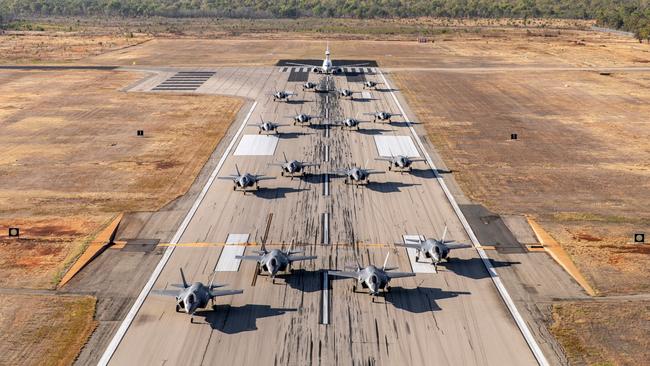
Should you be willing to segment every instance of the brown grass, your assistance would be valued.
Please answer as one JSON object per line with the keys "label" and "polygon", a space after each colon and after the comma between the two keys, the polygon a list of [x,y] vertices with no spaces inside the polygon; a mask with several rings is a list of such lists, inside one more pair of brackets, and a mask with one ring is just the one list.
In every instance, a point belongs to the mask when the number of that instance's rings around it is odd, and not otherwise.
{"label": "brown grass", "polygon": [[[69,254],[116,212],[156,210],[186,191],[238,112],[242,102],[234,98],[206,96],[190,96],[126,93],[117,90],[141,78],[141,74],[112,71],[19,72],[0,72],[0,125],[4,132],[0,139],[3,150],[0,166],[0,225],[4,233],[8,225],[21,227],[23,240],[4,240],[0,243],[1,283],[8,286],[48,287],[52,283],[47,278],[60,272],[62,263]],[[144,139],[134,136],[137,129],[145,129]]]}
{"label": "brown grass", "polygon": [[553,306],[553,318],[554,322],[550,328],[555,337],[560,341],[571,365],[645,365],[650,357],[650,343],[647,336],[650,332],[650,305],[644,301],[618,301],[616,302],[596,302],[562,303]]}
{"label": "brown grass", "polygon": [[[647,290],[650,279],[644,269],[650,264],[650,257],[627,250],[634,231],[650,232],[650,182],[650,150],[646,142],[650,136],[650,125],[644,117],[650,113],[650,73],[619,73],[606,77],[592,72],[500,72],[484,73],[428,72],[395,72],[394,77],[427,130],[429,137],[442,154],[448,167],[455,172],[454,176],[471,199],[480,202],[501,213],[531,214],[542,219],[542,223],[565,248],[601,293],[637,292]],[[563,233],[579,233],[597,236],[601,241],[583,240]],[[509,141],[510,133],[519,133],[518,141]]]}
{"label": "brown grass", "polygon": [[95,309],[95,298],[87,296],[27,295],[8,295],[2,294],[0,298],[0,352],[3,356],[0,361],[1,365],[68,365],[72,363],[94,329],[97,323],[93,320]]}

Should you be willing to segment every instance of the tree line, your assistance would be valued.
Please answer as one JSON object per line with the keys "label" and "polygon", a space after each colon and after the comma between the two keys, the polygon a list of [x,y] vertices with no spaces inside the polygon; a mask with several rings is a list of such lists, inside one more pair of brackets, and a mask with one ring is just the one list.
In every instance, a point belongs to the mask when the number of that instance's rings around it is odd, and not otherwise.
{"label": "tree line", "polygon": [[99,16],[144,17],[156,16],[171,17],[275,18],[323,17],[330,18],[408,18],[424,16],[429,17],[534,18],[596,19],[600,25],[617,29],[635,32],[640,36],[650,33],[650,0],[286,0],[282,1],[266,0],[0,0],[0,14],[4,19],[29,16]]}

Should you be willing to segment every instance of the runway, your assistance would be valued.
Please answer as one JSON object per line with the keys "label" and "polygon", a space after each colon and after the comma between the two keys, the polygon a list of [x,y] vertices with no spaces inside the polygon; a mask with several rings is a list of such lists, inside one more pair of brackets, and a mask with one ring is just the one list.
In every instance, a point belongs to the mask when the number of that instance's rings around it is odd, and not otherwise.
{"label": "runway", "polygon": [[[380,110],[401,113],[390,89],[363,90],[360,82],[349,82],[345,76],[325,76],[309,73],[309,80],[329,89],[343,88],[370,93],[351,101],[331,93],[304,92],[299,82],[288,82],[288,75],[274,67],[256,68],[217,68],[203,71],[216,73],[195,89],[197,93],[237,95],[251,100],[244,121],[235,121],[236,139],[222,142],[230,147],[213,174],[224,177],[236,171],[275,176],[274,180],[262,181],[260,191],[246,194],[232,189],[232,181],[211,179],[176,239],[178,243],[225,243],[232,234],[247,235],[250,242],[280,244],[287,248],[292,241],[308,255],[319,255],[316,260],[295,264],[292,275],[280,276],[274,285],[266,276],[255,277],[255,263],[246,262],[217,274],[217,282],[245,291],[243,295],[216,299],[216,310],[198,312],[192,325],[187,314],[174,312],[174,299],[148,294],[122,338],[114,340],[115,350],[106,352],[101,360],[114,365],[137,364],[270,364],[295,365],[319,364],[386,365],[404,364],[413,365],[532,365],[538,363],[503,301],[475,248],[453,250],[451,262],[440,265],[438,273],[418,273],[416,277],[393,280],[391,292],[374,302],[367,293],[352,293],[353,282],[323,277],[323,271],[356,263],[381,265],[389,252],[389,264],[407,272],[413,269],[406,249],[392,246],[406,235],[440,236],[447,225],[447,238],[460,243],[470,243],[470,239],[429,165],[418,161],[411,173],[388,172],[386,161],[376,161],[378,147],[375,136],[404,138],[412,135],[404,119],[396,116],[391,123],[363,123],[359,131],[330,128],[322,120],[309,127],[283,125],[271,151],[272,155],[235,154],[249,135],[258,136],[258,127],[243,124],[248,121],[271,120],[290,125],[289,117],[299,112],[324,116],[324,120],[340,120],[349,116],[371,122],[369,114]],[[207,281],[219,262],[225,245],[169,246],[164,265],[152,288],[171,289],[168,285],[180,282],[179,267],[183,268],[189,281]],[[279,168],[266,165],[283,160],[283,152],[288,158],[322,164],[301,180],[281,176]],[[352,187],[331,172],[356,165],[386,172],[372,176],[367,187]],[[133,86],[129,91],[149,92],[179,71],[159,69],[156,74]],[[297,93],[289,102],[275,102],[268,94],[279,89]],[[365,75],[366,79],[382,81],[380,75]],[[244,246],[246,255],[260,247]],[[268,144],[274,137],[268,137],[254,145]],[[422,146],[414,145],[423,157]]]}

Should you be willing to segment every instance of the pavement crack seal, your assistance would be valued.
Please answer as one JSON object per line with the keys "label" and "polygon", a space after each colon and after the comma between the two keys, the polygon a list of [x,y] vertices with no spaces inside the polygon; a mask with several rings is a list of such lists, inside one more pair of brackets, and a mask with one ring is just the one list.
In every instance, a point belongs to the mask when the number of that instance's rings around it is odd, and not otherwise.
{"label": "pavement crack seal", "polygon": [[525,321],[517,309],[512,299],[497,272],[461,210],[453,195],[447,186],[444,180],[437,172],[437,168],[426,149],[421,139],[415,130],[409,118],[384,74],[380,69],[376,69],[383,80],[386,88],[391,90],[390,93],[395,103],[398,107],[420,149],[424,156],[428,164],[453,209],[464,228],[482,261],[499,294],[522,334],[536,360],[540,366],[549,366],[549,363]]}
{"label": "pavement crack seal", "polygon": [[[98,366],[106,366],[111,359],[143,304],[145,300],[174,251],[175,246],[173,245],[166,249],[160,261],[124,319],[98,362]],[[255,101],[238,129],[206,183],[171,240],[171,244],[177,244],[182,236],[206,195],[209,189],[215,180],[224,163],[247,124],[258,102]]]}

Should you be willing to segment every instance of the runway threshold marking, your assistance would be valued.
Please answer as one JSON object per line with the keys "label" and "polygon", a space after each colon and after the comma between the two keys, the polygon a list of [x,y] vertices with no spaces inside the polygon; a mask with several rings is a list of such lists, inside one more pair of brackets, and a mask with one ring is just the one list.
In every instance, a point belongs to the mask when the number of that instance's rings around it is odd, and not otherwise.
{"label": "runway threshold marking", "polygon": [[[133,321],[159,276],[173,253],[175,246],[170,246],[165,251],[160,261],[118,329],[98,362],[98,366],[106,366],[109,362]],[[216,178],[220,170],[224,164],[232,149],[245,127],[253,112],[259,102],[255,101],[225,151],[206,183],[171,240],[171,244],[178,244],[182,236]]]}
{"label": "runway threshold marking", "polygon": [[425,148],[424,144],[415,130],[402,106],[385,76],[379,67],[377,71],[383,80],[385,85],[389,89],[394,101],[398,107],[419,147],[449,202],[468,235],[471,241],[480,257],[501,297],[516,323],[538,363],[541,366],[548,366],[549,363],[513,301],[486,253],[481,247],[480,243],[473,231],[455,199],[444,181],[437,172],[437,168]]}

